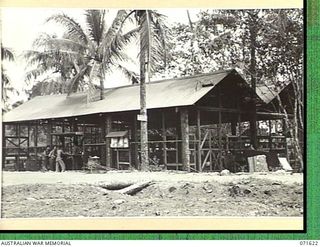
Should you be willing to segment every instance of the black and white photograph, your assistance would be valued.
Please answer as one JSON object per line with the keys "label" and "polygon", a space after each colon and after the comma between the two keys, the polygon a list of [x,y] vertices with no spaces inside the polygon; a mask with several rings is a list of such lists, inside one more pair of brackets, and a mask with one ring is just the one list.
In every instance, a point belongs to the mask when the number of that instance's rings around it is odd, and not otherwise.
{"label": "black and white photograph", "polygon": [[304,20],[303,9],[181,9],[91,9],[69,8],[1,8],[2,147],[1,198],[1,219],[31,219],[135,217],[169,218],[190,217],[262,217],[304,218],[304,167],[305,163],[304,126]]}

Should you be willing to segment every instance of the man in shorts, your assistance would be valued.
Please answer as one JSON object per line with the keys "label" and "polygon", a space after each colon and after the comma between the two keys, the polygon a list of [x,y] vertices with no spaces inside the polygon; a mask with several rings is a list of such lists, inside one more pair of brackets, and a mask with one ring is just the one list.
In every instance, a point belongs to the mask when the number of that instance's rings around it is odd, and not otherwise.
{"label": "man in shorts", "polygon": [[43,153],[42,154],[42,166],[41,170],[43,171],[47,171],[49,167],[49,160],[50,146],[47,146]]}
{"label": "man in shorts", "polygon": [[[66,166],[62,158],[62,156],[66,154],[63,150],[61,146],[60,145],[57,149],[56,164],[56,173],[57,171],[58,173],[61,168],[61,172],[65,172],[66,168]],[[60,169],[59,168],[60,166]]]}

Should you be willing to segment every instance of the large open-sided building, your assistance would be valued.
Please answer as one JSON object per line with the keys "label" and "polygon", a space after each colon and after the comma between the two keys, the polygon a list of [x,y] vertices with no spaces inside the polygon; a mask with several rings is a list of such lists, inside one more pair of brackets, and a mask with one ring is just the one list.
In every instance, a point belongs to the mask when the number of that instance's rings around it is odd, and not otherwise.
{"label": "large open-sided building", "polygon": [[[257,152],[274,152],[290,159],[284,117],[279,108],[276,97],[280,92],[276,93],[267,87],[257,87],[256,93],[235,69],[181,78],[164,80],[147,83],[148,141],[151,165],[167,167],[169,169],[185,169],[189,171],[219,171],[225,168],[235,171],[246,170],[243,157],[254,147]],[[80,145],[84,157],[97,156],[103,166],[116,169],[140,168],[140,123],[137,118],[140,109],[139,84],[105,89],[105,99],[88,103],[88,96],[84,93],[76,93],[69,95],[52,95],[35,97],[9,112],[3,115],[3,168],[8,167],[12,162],[17,170],[40,168],[41,156],[46,146],[62,145],[65,151],[70,153],[74,145]],[[75,169],[68,162],[67,169]]]}

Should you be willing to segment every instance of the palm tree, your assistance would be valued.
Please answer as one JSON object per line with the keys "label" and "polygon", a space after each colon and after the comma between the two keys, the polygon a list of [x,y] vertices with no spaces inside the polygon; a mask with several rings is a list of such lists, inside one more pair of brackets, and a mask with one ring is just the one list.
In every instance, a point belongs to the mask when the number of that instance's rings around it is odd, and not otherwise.
{"label": "palm tree", "polygon": [[143,119],[141,122],[141,159],[141,170],[148,170],[149,161],[148,148],[148,129],[146,99],[146,78],[149,83],[152,73],[155,71],[157,63],[162,60],[166,61],[166,37],[165,32],[167,28],[164,22],[164,16],[155,11],[149,10],[133,10],[127,15],[126,19],[133,15],[137,23],[139,31],[139,36],[140,50],[139,54],[140,72],[140,114]]}
{"label": "palm tree", "polygon": [[2,88],[2,100],[4,108],[4,109],[8,107],[6,105],[9,98],[8,94],[6,93],[11,92],[16,92],[17,94],[17,90],[12,86],[11,81],[9,77],[6,72],[5,67],[4,69],[3,62],[6,61],[14,61],[15,59],[15,57],[13,51],[9,48],[3,46],[1,42],[1,61],[2,63],[1,68]]}
{"label": "palm tree", "polygon": [[[117,63],[117,62],[129,59],[123,52],[124,47],[139,33],[139,38],[140,50],[139,54],[140,64],[140,102],[141,106],[140,113],[146,119],[147,115],[146,102],[146,78],[149,82],[151,75],[154,71],[158,62],[166,57],[165,31],[164,16],[155,11],[147,10],[134,10],[129,13],[124,10],[119,10],[115,19],[107,31],[106,30],[104,19],[106,11],[102,10],[87,10],[85,13],[88,33],[72,18],[63,14],[54,15],[47,20],[62,24],[66,28],[66,32],[63,37],[59,39],[55,37],[47,36],[41,38],[35,42],[36,46],[44,48],[44,50],[38,54],[33,54],[26,56],[39,63],[44,63],[41,67],[32,72],[31,75],[36,75],[41,74],[45,71],[56,69],[67,78],[68,90],[69,94],[77,89],[85,76],[99,79],[101,92],[100,97],[103,100],[103,84],[105,73],[116,67],[120,69],[134,81],[138,81],[137,76],[132,72]],[[141,121],[141,166],[142,170],[147,170],[149,161],[148,154],[148,136],[147,121]],[[124,34],[123,33],[123,27],[128,19],[132,19],[133,15],[138,27]]]}
{"label": "palm tree", "polygon": [[118,63],[129,59],[123,51],[125,46],[137,35],[137,28],[131,31],[123,34],[122,29],[123,21],[128,13],[123,10],[119,10],[110,27],[106,27],[106,10],[85,10],[86,28],[83,28],[77,21],[65,14],[59,14],[48,17],[47,22],[54,22],[62,25],[66,30],[62,38],[45,34],[41,35],[35,40],[34,45],[39,50],[26,52],[25,56],[31,65],[37,64],[37,68],[30,71],[27,75],[27,79],[38,76],[49,71],[61,74],[61,79],[67,86],[68,95],[78,90],[80,85],[85,83],[85,78],[89,79],[89,84],[95,79],[99,79],[100,89],[100,99],[104,99],[104,82],[105,74],[116,68],[122,70],[125,74],[132,77],[136,77],[135,73],[128,70]]}

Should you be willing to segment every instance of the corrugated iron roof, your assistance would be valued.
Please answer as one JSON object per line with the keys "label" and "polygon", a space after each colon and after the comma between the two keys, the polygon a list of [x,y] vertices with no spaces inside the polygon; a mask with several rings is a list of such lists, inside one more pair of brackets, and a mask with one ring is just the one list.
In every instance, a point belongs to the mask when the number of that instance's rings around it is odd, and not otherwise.
{"label": "corrugated iron roof", "polygon": [[291,83],[288,82],[283,82],[277,87],[274,85],[258,85],[256,88],[256,92],[258,96],[262,99],[264,103],[268,104],[269,103],[275,98],[276,98],[279,93],[287,86]]}
{"label": "corrugated iron roof", "polygon": [[128,131],[114,131],[116,132],[111,132],[106,135],[106,137],[110,138],[115,137],[123,137],[128,135]]}
{"label": "corrugated iron roof", "polygon": [[[9,112],[3,116],[3,122],[10,122],[34,120],[43,119],[68,117],[86,115],[98,113],[104,113],[130,111],[140,109],[140,97],[139,84],[107,89],[105,91],[105,99],[95,102],[87,103],[87,97],[85,93],[76,93],[69,96],[63,95],[38,96],[30,100]],[[164,80],[147,83],[147,108],[150,109],[193,105],[229,74],[237,70],[227,70],[211,73],[181,78]]]}

